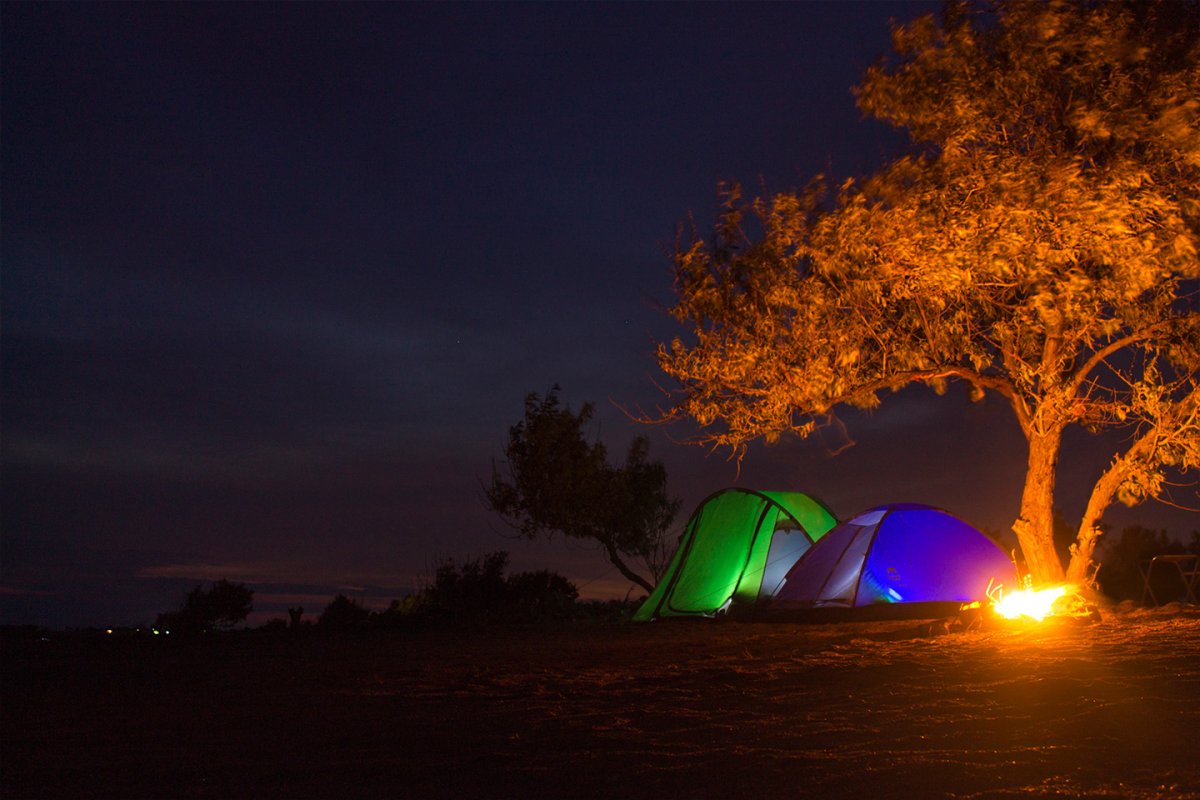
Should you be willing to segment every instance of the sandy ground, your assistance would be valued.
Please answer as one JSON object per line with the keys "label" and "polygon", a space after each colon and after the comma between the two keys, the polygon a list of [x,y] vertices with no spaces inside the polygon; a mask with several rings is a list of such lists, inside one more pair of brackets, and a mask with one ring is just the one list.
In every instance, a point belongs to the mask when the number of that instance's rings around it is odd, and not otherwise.
{"label": "sandy ground", "polygon": [[1108,612],[1101,623],[1008,627],[931,636],[924,625],[908,622],[814,625],[666,622],[638,625],[579,625],[457,634],[379,634],[341,639],[237,637],[197,642],[107,638],[20,642],[3,655],[2,797],[306,798],[593,797],[747,798],[751,797],[960,798],[1023,797],[1200,798],[1200,610],[1175,606],[1153,611]]}

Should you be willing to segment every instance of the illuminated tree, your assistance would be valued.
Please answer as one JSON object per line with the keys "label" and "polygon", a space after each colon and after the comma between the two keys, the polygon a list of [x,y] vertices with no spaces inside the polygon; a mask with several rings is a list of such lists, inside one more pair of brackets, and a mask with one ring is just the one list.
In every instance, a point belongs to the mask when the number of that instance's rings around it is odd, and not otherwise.
{"label": "illuminated tree", "polygon": [[1026,478],[1014,529],[1031,574],[1041,583],[1065,577],[1052,536],[1056,465],[1065,429],[1124,432],[1124,444],[1095,484],[1073,546],[1067,577],[1085,579],[1105,509],[1116,499],[1131,505],[1166,493],[1168,476],[1193,469],[1200,458],[1198,243],[1200,239],[1200,18],[1196,4],[1049,3],[1005,2],[984,8],[960,5],[893,29],[894,56],[870,69],[855,93],[864,112],[909,131],[914,151],[860,182],[847,181],[830,200],[819,178],[806,190],[743,202],[737,187],[728,188],[713,238],[678,248],[676,316],[692,333],[659,347],[660,365],[682,386],[670,417],[688,416],[701,424],[703,440],[742,452],[750,439],[809,434],[843,404],[873,409],[888,390],[924,383],[940,393],[950,381],[966,384],[974,400],[992,392],[1008,402],[1029,445]]}
{"label": "illuminated tree", "polygon": [[[648,460],[649,441],[640,436],[632,442],[623,465],[614,466],[607,463],[607,451],[602,442],[589,442],[584,429],[595,411],[591,403],[584,404],[578,414],[559,406],[557,386],[543,398],[533,393],[526,397],[524,419],[510,429],[503,471],[495,467],[486,492],[489,506],[522,535],[533,538],[558,532],[572,538],[596,541],[603,548],[610,562],[628,579],[650,592],[665,566],[664,536],[679,509],[679,501],[667,495],[665,468],[661,462]],[[626,559],[638,559],[651,575],[649,580],[631,569]]]}

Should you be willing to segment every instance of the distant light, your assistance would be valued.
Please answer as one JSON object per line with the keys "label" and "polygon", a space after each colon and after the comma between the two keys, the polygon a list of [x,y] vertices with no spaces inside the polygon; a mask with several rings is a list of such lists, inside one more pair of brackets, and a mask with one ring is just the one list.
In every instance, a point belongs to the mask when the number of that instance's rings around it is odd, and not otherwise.
{"label": "distant light", "polygon": [[158,629],[151,629],[154,636],[155,635],[159,635],[159,633],[160,633]]}
{"label": "distant light", "polygon": [[109,628],[105,630],[105,633],[109,635],[113,634],[113,629]]}

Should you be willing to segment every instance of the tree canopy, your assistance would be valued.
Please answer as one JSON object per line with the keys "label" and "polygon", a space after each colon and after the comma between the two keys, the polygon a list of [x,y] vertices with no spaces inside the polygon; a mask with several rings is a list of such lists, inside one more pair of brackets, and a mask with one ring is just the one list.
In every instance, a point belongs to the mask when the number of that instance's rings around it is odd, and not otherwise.
{"label": "tree canopy", "polygon": [[[559,404],[557,386],[541,398],[535,392],[526,396],[524,418],[510,429],[503,468],[494,465],[486,496],[490,507],[523,536],[533,538],[560,533],[569,537],[597,542],[623,576],[650,591],[665,566],[665,535],[679,509],[680,501],[667,495],[665,466],[659,461],[649,460],[649,443],[643,436],[633,439],[622,465],[609,465],[604,443],[589,440],[585,429],[594,414],[594,405],[586,402],[577,414]],[[645,578],[631,567],[628,561],[640,562],[650,576]]]}
{"label": "tree canopy", "polygon": [[212,583],[208,590],[199,585],[186,595],[183,605],[179,610],[160,614],[156,623],[158,627],[177,630],[184,633],[196,633],[210,629],[228,629],[244,621],[252,610],[253,591],[242,584],[223,580]]}
{"label": "tree canopy", "polygon": [[1126,445],[1097,479],[1072,548],[1069,578],[1085,578],[1105,509],[1116,499],[1132,504],[1166,493],[1169,473],[1193,469],[1200,458],[1200,319],[1198,297],[1200,226],[1200,15],[1195,4],[1001,2],[985,6],[960,4],[893,29],[894,54],[871,68],[855,92],[862,111],[910,132],[911,152],[864,179],[843,182],[832,196],[820,176],[807,189],[744,201],[737,186],[728,187],[713,237],[681,245],[675,255],[678,301],[672,313],[692,332],[659,347],[660,365],[681,384],[674,416],[689,416],[702,424],[706,441],[740,450],[753,438],[812,433],[841,404],[873,409],[886,392],[919,382],[942,392],[949,381],[963,382],[975,399],[992,392],[1008,403],[1029,445],[1025,487],[1014,528],[1031,574],[1042,583],[1064,577],[1052,540],[1055,473],[1064,430],[1122,431]]}
{"label": "tree canopy", "polygon": [[359,603],[347,596],[339,593],[325,608],[319,616],[317,622],[319,628],[330,631],[343,631],[350,630],[364,626],[370,617],[370,612]]}

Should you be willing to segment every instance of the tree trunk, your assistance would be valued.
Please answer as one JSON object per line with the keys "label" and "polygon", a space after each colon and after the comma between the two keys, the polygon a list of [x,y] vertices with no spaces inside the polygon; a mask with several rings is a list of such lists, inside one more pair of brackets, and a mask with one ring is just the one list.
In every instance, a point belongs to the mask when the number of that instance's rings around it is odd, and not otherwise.
{"label": "tree trunk", "polygon": [[649,593],[653,592],[654,586],[647,581],[628,567],[621,558],[619,553],[615,546],[609,542],[601,540],[610,561],[621,573],[626,578],[642,587]]}
{"label": "tree trunk", "polygon": [[1064,576],[1063,568],[1056,551],[1053,535],[1053,502],[1057,459],[1061,440],[1061,433],[1056,431],[1051,433],[1032,433],[1029,438],[1029,450],[1026,479],[1021,501],[1020,515],[1013,525],[1029,573],[1036,586],[1063,582]]}
{"label": "tree trunk", "polygon": [[1066,578],[1068,582],[1082,586],[1087,582],[1097,541],[1102,531],[1099,526],[1103,513],[1111,503],[1123,476],[1123,461],[1118,458],[1102,476],[1094,488],[1082,519],[1076,541],[1071,547],[1071,557]]}
{"label": "tree trunk", "polygon": [[1071,557],[1066,576],[1067,582],[1081,587],[1086,586],[1093,577],[1090,573],[1093,562],[1093,557],[1097,541],[1102,532],[1099,526],[1099,520],[1089,523],[1086,516],[1078,534],[1076,543],[1071,546]]}
{"label": "tree trunk", "polygon": [[1153,454],[1158,436],[1157,428],[1150,428],[1122,455],[1117,456],[1095,484],[1082,519],[1076,541],[1071,548],[1071,558],[1067,574],[1067,581],[1083,586],[1087,583],[1097,540],[1102,532],[1099,526],[1104,513],[1113,502],[1122,483],[1139,462],[1143,462]]}

